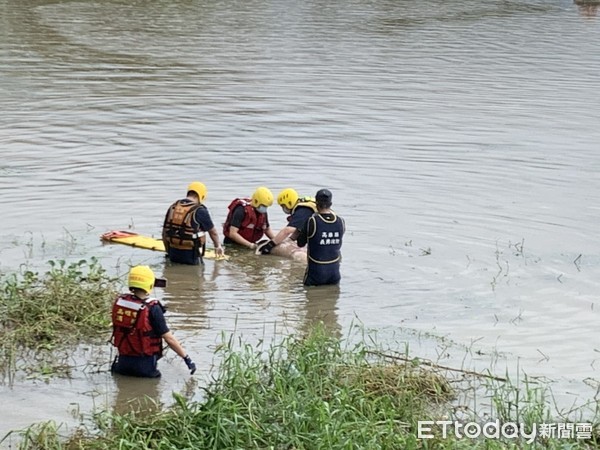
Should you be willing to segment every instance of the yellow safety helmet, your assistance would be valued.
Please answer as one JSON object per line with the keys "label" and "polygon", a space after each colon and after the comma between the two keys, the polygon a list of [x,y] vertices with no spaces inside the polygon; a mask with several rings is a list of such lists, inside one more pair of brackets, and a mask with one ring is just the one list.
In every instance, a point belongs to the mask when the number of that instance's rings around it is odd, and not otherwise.
{"label": "yellow safety helmet", "polygon": [[128,287],[141,289],[147,293],[151,292],[154,286],[155,280],[155,276],[152,270],[147,266],[140,265],[132,267],[129,273],[128,280]]}
{"label": "yellow safety helmet", "polygon": [[188,192],[191,191],[196,193],[198,197],[200,202],[203,202],[206,197],[207,192],[207,188],[206,187],[203,183],[195,181],[195,182],[190,183],[187,188]]}
{"label": "yellow safety helmet", "polygon": [[268,188],[264,187],[258,187],[252,195],[251,199],[251,203],[253,207],[257,208],[262,205],[269,207],[273,204],[273,194]]}
{"label": "yellow safety helmet", "polygon": [[295,206],[297,202],[299,197],[297,192],[291,188],[286,188],[279,193],[277,200],[279,205],[291,210]]}

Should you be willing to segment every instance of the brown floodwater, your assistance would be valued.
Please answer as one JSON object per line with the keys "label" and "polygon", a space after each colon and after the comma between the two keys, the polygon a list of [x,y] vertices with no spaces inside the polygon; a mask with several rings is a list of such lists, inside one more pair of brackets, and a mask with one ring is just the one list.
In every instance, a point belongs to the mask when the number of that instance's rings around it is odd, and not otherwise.
{"label": "brown floodwater", "polygon": [[[352,1],[124,1],[0,0],[0,206],[0,271],[7,274],[25,265],[44,269],[47,260],[98,258],[110,273],[125,275],[130,264],[147,264],[170,281],[166,289],[155,292],[167,302],[169,323],[201,369],[191,381],[183,363],[169,354],[160,364],[164,376],[158,381],[115,379],[107,372],[112,350],[107,346],[80,349],[73,357],[77,365],[70,379],[35,380],[17,376],[0,384],[0,434],[48,419],[71,425],[98,409],[127,410],[130,401],[146,394],[168,406],[173,391],[194,395],[214,365],[213,353],[223,336],[233,333],[245,342],[256,343],[299,332],[320,319],[345,337],[354,323],[378,331],[378,339],[453,366],[546,378],[564,405],[589,399],[596,395],[600,280],[600,243],[596,235],[600,214],[600,131],[597,118],[600,107],[600,21],[568,0]],[[204,267],[169,266],[160,253],[101,243],[98,236],[111,229],[128,229],[157,236],[167,207],[196,179],[208,185],[207,207],[220,227],[230,201],[266,184],[274,193],[289,186],[308,196],[325,186],[334,193],[334,209],[347,220],[340,288],[306,289],[301,286],[304,265],[288,259],[233,252],[230,261],[207,261]],[[286,218],[275,206],[269,211],[273,227],[279,230]],[[99,360],[93,371],[86,363]]]}

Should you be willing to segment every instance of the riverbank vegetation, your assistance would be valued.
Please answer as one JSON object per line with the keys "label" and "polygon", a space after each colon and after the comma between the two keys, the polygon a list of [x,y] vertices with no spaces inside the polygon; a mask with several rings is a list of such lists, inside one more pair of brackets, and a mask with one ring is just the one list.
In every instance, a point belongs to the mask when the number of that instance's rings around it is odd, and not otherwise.
{"label": "riverbank vegetation", "polygon": [[5,374],[24,368],[28,371],[48,374],[69,372],[69,367],[58,357],[62,349],[68,352],[69,347],[82,341],[89,342],[105,339],[110,329],[110,306],[117,292],[117,280],[109,276],[96,259],[68,263],[63,260],[49,262],[50,269],[41,273],[24,268],[18,273],[4,275],[0,280],[0,366]]}
{"label": "riverbank vegetation", "polygon": [[[462,370],[453,370],[380,347],[370,334],[343,339],[333,335],[320,325],[316,325],[305,334],[288,336],[277,343],[252,346],[226,335],[215,356],[219,366],[210,381],[200,387],[201,393],[173,394],[174,402],[171,407],[150,412],[121,414],[109,411],[96,412],[77,429],[64,435],[57,424],[50,422],[34,425],[20,433],[15,448],[26,449],[328,449],[598,449],[598,415],[569,417],[554,414],[546,400],[544,386],[526,383],[512,385],[508,379]],[[95,261],[82,263],[52,263],[50,271],[43,275],[25,271],[21,276],[5,278],[1,289],[3,364],[14,360],[17,352],[23,349],[42,351],[71,345],[86,339],[107,338],[110,305],[114,298],[116,284]],[[502,427],[511,423],[521,425],[525,433],[517,433],[509,427],[493,436],[475,435],[476,425],[471,428],[471,437],[454,432],[456,425],[492,423]],[[486,412],[459,405],[466,390],[473,388],[474,378],[480,385],[479,394],[486,391]],[[553,424],[553,432],[540,433],[541,424]],[[445,435],[442,420],[450,424]]]}
{"label": "riverbank vegetation", "polygon": [[[458,416],[454,402],[460,388],[460,381],[420,363],[418,359],[401,363],[375,351],[364,343],[346,346],[343,341],[330,335],[318,325],[305,336],[289,337],[265,350],[247,345],[236,345],[230,340],[220,347],[218,354],[221,365],[215,378],[205,387],[203,401],[191,401],[180,394],[173,394],[176,403],[168,409],[143,415],[102,412],[94,415],[92,425],[78,430],[67,438],[59,436],[56,426],[47,423],[29,429],[20,448],[53,449],[362,449],[596,449],[599,441],[592,422],[584,435],[559,436],[556,432],[557,419],[553,419],[540,389],[529,386],[523,392],[506,383],[496,388],[491,400],[496,405],[494,421],[501,425],[511,422],[524,425],[524,434],[499,434],[493,437],[457,437],[452,431],[444,435],[439,425],[430,425],[420,430],[432,438],[419,439],[420,421],[474,421],[475,417]],[[555,422],[555,436],[540,434],[540,424]]]}

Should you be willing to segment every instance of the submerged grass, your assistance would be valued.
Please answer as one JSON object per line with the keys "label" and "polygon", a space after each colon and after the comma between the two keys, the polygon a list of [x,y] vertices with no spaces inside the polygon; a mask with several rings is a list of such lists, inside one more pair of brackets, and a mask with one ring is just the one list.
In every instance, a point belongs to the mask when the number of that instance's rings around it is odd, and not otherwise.
{"label": "submerged grass", "polygon": [[[39,425],[26,433],[20,448],[61,449],[285,449],[491,449],[520,448],[580,449],[597,448],[594,435],[587,440],[563,439],[543,439],[528,443],[520,439],[459,439],[450,433],[445,439],[439,433],[432,439],[418,439],[418,421],[446,419],[453,416],[451,404],[456,392],[448,378],[418,364],[396,364],[382,358],[375,358],[364,343],[345,348],[343,341],[333,337],[322,327],[315,327],[307,336],[289,337],[265,350],[228,341],[218,350],[221,362],[218,374],[205,389],[202,402],[190,401],[179,394],[173,394],[175,403],[172,407],[154,414],[141,416],[133,414],[121,415],[105,412],[96,414],[91,429],[80,428],[68,438],[60,438],[55,425]],[[526,397],[530,403],[516,416],[505,409],[499,409],[501,419],[547,420],[543,399],[531,395]],[[500,395],[498,401],[514,401]]]}
{"label": "submerged grass", "polygon": [[92,340],[101,336],[105,338],[110,326],[110,316],[107,312],[116,294],[116,280],[108,276],[96,259],[92,257],[90,261],[83,260],[69,264],[62,260],[49,262],[50,269],[42,274],[29,270],[24,270],[17,274],[5,275],[0,281],[0,366],[6,370],[15,367],[17,356],[22,359],[29,354],[35,355],[38,371],[52,371],[48,368],[52,358],[44,358],[44,354],[48,354],[57,349],[84,340]]}

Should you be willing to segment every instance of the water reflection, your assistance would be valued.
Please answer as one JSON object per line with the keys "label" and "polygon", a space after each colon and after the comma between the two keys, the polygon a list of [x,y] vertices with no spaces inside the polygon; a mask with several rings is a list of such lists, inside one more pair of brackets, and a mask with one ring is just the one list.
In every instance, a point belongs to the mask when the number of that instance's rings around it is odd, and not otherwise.
{"label": "water reflection", "polygon": [[162,277],[167,279],[167,285],[164,289],[164,298],[168,313],[167,320],[174,329],[189,330],[198,330],[207,328],[207,315],[208,305],[214,295],[216,288],[215,284],[219,275],[220,263],[213,262],[197,266],[177,264],[165,261]]}
{"label": "water reflection", "polygon": [[580,15],[586,17],[597,17],[598,9],[600,5],[600,1],[590,0],[574,0],[575,5],[577,5]]}
{"label": "water reflection", "polygon": [[160,411],[162,407],[160,389],[160,379],[139,378],[113,374],[114,388],[116,392],[113,409],[114,413],[121,415],[133,413],[143,415],[149,414]]}
{"label": "water reflection", "polygon": [[[134,414],[141,417],[158,412],[171,405],[173,401],[173,392],[177,392],[188,400],[193,398],[200,401],[204,396],[199,387],[199,377],[187,377],[174,383],[173,378],[146,378],[130,377],[112,373],[108,386],[112,399],[105,407],[118,415]],[[168,366],[172,361],[162,362]]]}
{"label": "water reflection", "polygon": [[317,323],[322,323],[335,337],[341,337],[341,326],[338,319],[338,302],[340,295],[340,289],[339,285],[328,285],[326,286],[317,286],[306,288],[306,293],[305,316],[302,325],[302,330],[306,331],[313,325]]}
{"label": "water reflection", "polygon": [[272,289],[269,285],[269,280],[274,277],[273,265],[269,263],[268,258],[256,254],[252,251],[230,245],[225,249],[231,258],[227,263],[228,275],[230,278],[231,287],[237,291],[248,292],[266,292]]}

